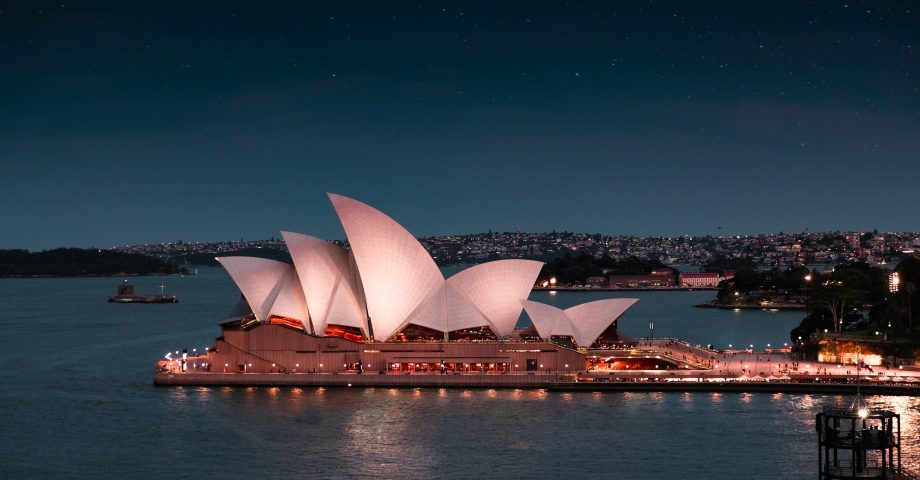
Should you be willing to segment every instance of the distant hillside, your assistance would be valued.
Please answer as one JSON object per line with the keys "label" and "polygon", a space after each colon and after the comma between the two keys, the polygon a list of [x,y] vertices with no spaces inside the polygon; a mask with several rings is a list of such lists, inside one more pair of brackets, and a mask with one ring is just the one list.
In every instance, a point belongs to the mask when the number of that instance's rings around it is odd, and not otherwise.
{"label": "distant hillside", "polygon": [[37,252],[30,252],[26,250],[0,250],[0,277],[65,276],[149,275],[156,274],[172,274],[181,273],[185,270],[178,266],[146,255],[121,253],[110,250],[92,250],[72,248],[62,248]]}

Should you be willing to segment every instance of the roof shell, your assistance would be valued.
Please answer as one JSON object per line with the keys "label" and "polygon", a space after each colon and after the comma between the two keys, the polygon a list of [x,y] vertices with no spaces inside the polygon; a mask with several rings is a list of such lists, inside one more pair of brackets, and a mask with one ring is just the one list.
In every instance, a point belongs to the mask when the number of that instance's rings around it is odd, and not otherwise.
{"label": "roof shell", "polygon": [[604,331],[639,300],[631,298],[618,298],[594,301],[582,304],[563,310],[553,306],[528,300],[522,302],[524,307],[541,337],[546,338],[555,335],[573,336],[580,347],[589,348]]}
{"label": "roof shell", "polygon": [[446,299],[446,285],[442,279],[439,287],[430,293],[432,294],[419,305],[413,313],[407,319],[406,324],[411,323],[443,332],[448,331],[448,321]]}
{"label": "roof shell", "polygon": [[282,280],[285,275],[292,273],[293,267],[286,263],[268,259],[253,257],[236,256],[232,257],[217,257],[216,259],[226,270],[237,285],[258,320],[263,321],[269,317],[272,305],[279,292],[284,286]]}
{"label": "roof shell", "polygon": [[409,316],[443,284],[443,276],[434,261],[416,238],[395,221],[378,210],[354,199],[330,193],[329,197],[343,225],[356,261],[366,301],[369,317],[375,340],[387,340],[408,322]]}
{"label": "roof shell", "polygon": [[269,310],[269,315],[276,315],[295,319],[300,321],[306,331],[310,330],[309,314],[302,287],[300,281],[292,267],[280,278],[276,296]]}
{"label": "roof shell", "polygon": [[575,327],[575,339],[579,346],[590,347],[604,331],[638,301],[638,299],[628,298],[618,298],[594,301],[582,304],[566,309],[564,313]]}
{"label": "roof shell", "polygon": [[[565,315],[564,311],[554,306],[539,302],[528,300],[522,300],[521,303],[537,332],[543,338],[549,338],[554,335],[560,335],[558,332],[564,329],[573,330],[571,322]],[[561,333],[561,335],[569,335],[574,336],[574,332],[569,333]],[[565,326],[556,327],[561,323],[568,324]]]}
{"label": "roof shell", "polygon": [[357,288],[357,273],[349,257],[349,252],[334,243],[315,237],[293,232],[283,231],[282,235],[293,260],[299,281],[303,288],[304,294],[315,332],[322,334],[329,323],[360,328],[367,336],[367,330],[365,309]]}
{"label": "roof shell", "polygon": [[[449,286],[465,296],[470,302],[489,322],[495,333],[500,336],[511,335],[522,311],[520,300],[527,298],[544,263],[538,261],[517,259],[507,259],[488,262],[468,268],[448,278],[446,282]],[[450,330],[456,330],[455,326],[470,323],[467,318],[456,318],[456,325],[453,318],[448,318]]]}

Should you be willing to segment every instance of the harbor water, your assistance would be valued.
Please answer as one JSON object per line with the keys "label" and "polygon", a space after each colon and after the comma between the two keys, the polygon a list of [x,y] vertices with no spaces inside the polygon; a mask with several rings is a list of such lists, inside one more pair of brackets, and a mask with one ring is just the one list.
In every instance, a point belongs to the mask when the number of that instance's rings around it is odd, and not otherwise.
{"label": "harbor water", "polygon": [[[817,444],[813,415],[824,405],[848,405],[850,397],[817,395],[698,393],[566,393],[510,389],[262,388],[155,388],[151,382],[154,362],[170,351],[204,349],[220,334],[219,323],[238,301],[239,292],[221,269],[202,269],[198,276],[132,278],[139,293],[156,293],[164,280],[167,294],[178,295],[179,304],[124,305],[106,302],[121,278],[0,279],[0,399],[0,478],[167,478],[181,476],[240,478],[257,477],[356,478],[518,478],[579,476],[632,478],[785,479],[817,477]],[[691,308],[714,297],[714,292],[633,292],[561,293],[537,292],[530,298],[563,307],[614,296],[640,298],[640,302],[620,319],[619,328],[632,337],[647,337],[653,321],[655,337],[678,337],[703,345],[747,347],[781,346],[802,312],[732,311]],[[868,397],[870,407],[891,408],[902,415],[904,466],[920,465],[920,398]]]}

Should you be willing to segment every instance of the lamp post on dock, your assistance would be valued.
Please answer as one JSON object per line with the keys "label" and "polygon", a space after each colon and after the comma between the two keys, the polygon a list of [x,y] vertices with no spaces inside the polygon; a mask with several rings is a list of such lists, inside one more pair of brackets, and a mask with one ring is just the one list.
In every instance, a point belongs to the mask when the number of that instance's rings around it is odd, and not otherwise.
{"label": "lamp post on dock", "polygon": [[649,338],[650,342],[649,344],[651,347],[651,343],[654,339],[654,322],[649,322],[649,327],[650,333]]}

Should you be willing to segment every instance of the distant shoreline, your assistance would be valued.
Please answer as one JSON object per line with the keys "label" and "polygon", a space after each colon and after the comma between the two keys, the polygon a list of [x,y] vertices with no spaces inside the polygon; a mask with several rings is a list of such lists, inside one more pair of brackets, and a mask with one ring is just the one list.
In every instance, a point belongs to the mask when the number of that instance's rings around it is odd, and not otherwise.
{"label": "distant shoreline", "polygon": [[736,310],[806,310],[807,306],[803,304],[787,303],[772,303],[768,304],[754,303],[720,304],[716,300],[695,305],[693,306],[697,308],[717,309]]}
{"label": "distant shoreline", "polygon": [[31,252],[19,249],[5,250],[0,249],[0,278],[33,278],[159,275],[187,273],[186,269],[177,264],[137,253],[124,253],[107,250],[97,249],[59,248],[59,249]]}
{"label": "distant shoreline", "polygon": [[193,273],[167,273],[155,272],[153,273],[125,273],[103,274],[85,274],[63,275],[50,274],[44,275],[39,274],[31,275],[0,275],[0,279],[36,279],[59,278],[107,278],[130,277],[172,276],[196,275]]}
{"label": "distant shoreline", "polygon": [[615,292],[620,291],[624,292],[635,291],[655,291],[659,292],[682,291],[716,291],[717,287],[647,287],[645,288],[639,287],[555,287],[534,287],[532,291],[546,291],[569,292]]}

